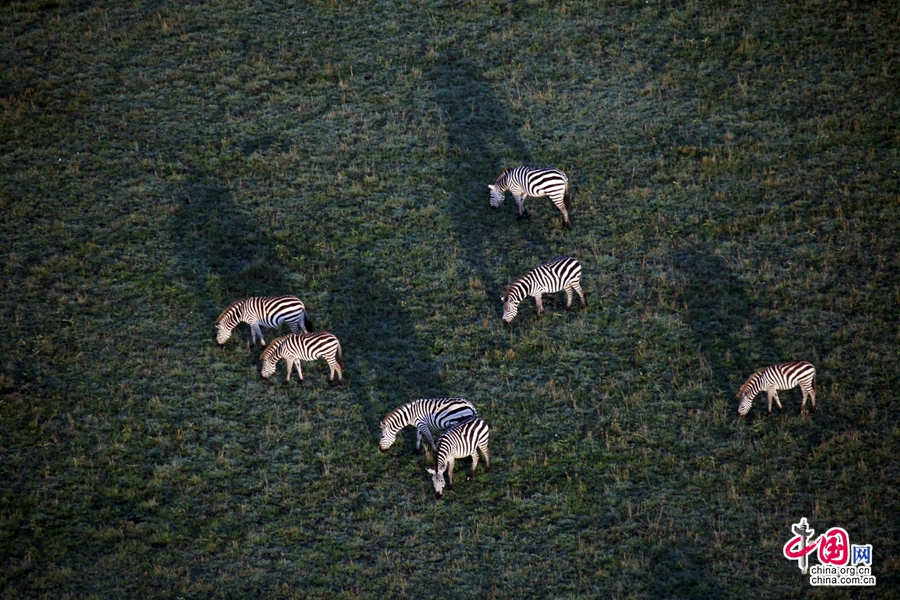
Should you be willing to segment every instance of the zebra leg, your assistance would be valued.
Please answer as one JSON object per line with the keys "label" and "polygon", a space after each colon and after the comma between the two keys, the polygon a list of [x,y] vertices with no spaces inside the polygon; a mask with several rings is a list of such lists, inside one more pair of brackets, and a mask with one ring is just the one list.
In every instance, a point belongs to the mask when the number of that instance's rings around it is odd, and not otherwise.
{"label": "zebra leg", "polygon": [[252,338],[252,345],[256,345],[256,338],[258,337],[261,342],[261,346],[265,346],[266,344],[258,322],[256,322],[251,326]]}
{"label": "zebra leg", "polygon": [[583,291],[581,287],[579,282],[575,282],[571,287],[575,290],[579,297],[582,309],[586,308]]}
{"label": "zebra leg", "polygon": [[471,456],[472,462],[471,468],[468,474],[467,473],[466,481],[472,480],[475,476],[475,470],[478,463],[479,456],[478,455],[478,451],[477,448]]}
{"label": "zebra leg", "polygon": [[517,205],[519,214],[519,219],[523,218],[530,219],[530,212],[525,209],[524,206],[525,195],[518,196],[520,195],[513,194],[514,199]]}
{"label": "zebra leg", "polygon": [[485,463],[485,468],[486,474],[490,472],[490,465],[488,448],[488,444],[486,442],[483,447],[478,448],[481,452],[483,456]]}
{"label": "zebra leg", "polygon": [[774,394],[774,390],[767,390],[768,409],[767,413],[770,415],[772,411],[772,403]]}
{"label": "zebra leg", "polygon": [[455,459],[451,458],[447,462],[447,484],[446,486],[448,490],[453,490],[453,472],[455,461]]}
{"label": "zebra leg", "polygon": [[539,293],[534,296],[536,307],[537,313],[537,317],[540,318],[543,313],[542,300],[541,298],[543,294]]}
{"label": "zebra leg", "polygon": [[773,391],[773,396],[776,403],[780,412],[784,410],[780,402],[779,396],[778,395],[776,390],[774,393]]}
{"label": "zebra leg", "polygon": [[295,363],[299,378],[299,384],[302,385],[303,383],[303,378],[301,366],[301,362],[298,358]]}
{"label": "zebra leg", "polygon": [[433,441],[429,430],[427,424],[424,423],[424,421],[420,421],[416,426],[417,434],[416,446],[416,450],[419,450],[423,437],[433,448]]}
{"label": "zebra leg", "polygon": [[563,217],[563,224],[565,229],[570,229],[571,227],[569,218],[567,210],[563,207],[560,207]]}
{"label": "zebra leg", "polygon": [[297,322],[291,321],[287,323],[290,329],[293,334],[299,334],[299,330]]}
{"label": "zebra leg", "polygon": [[285,385],[289,384],[291,376],[293,365],[292,359],[289,357],[285,357],[286,362],[287,366],[287,377],[285,383]]}
{"label": "zebra leg", "polygon": [[571,288],[567,288],[564,290],[566,294],[566,301],[565,310],[567,311],[570,309],[572,300],[572,292]]}
{"label": "zebra leg", "polygon": [[811,401],[810,413],[816,413],[815,400],[815,393],[811,388],[801,388],[803,392],[803,399],[801,405],[801,414],[806,406],[807,399],[808,397]]}

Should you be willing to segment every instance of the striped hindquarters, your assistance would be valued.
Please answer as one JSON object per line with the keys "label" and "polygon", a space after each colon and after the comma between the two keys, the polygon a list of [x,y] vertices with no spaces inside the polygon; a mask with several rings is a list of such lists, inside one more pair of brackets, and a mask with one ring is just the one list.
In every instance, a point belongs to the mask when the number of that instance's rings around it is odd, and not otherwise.
{"label": "striped hindquarters", "polygon": [[533,197],[548,196],[559,208],[563,207],[562,201],[568,186],[568,181],[566,176],[560,169],[539,167],[535,168],[521,166],[513,169],[509,177],[511,192],[516,186],[525,194]]}
{"label": "striped hindquarters", "polygon": [[[430,430],[443,431],[463,421],[477,416],[477,411],[469,401],[462,398],[436,398],[432,399],[420,399],[412,401],[394,409],[381,422],[382,435],[379,447],[380,451],[385,451],[394,443],[397,433],[404,427],[411,425],[418,427],[421,422]],[[429,443],[434,446],[433,439],[428,439]]]}
{"label": "striped hindquarters", "polygon": [[476,417],[455,426],[444,433],[437,442],[436,463],[438,472],[452,459],[473,456],[479,448],[486,448],[488,444],[489,428],[486,422],[480,418]]}
{"label": "striped hindquarters", "polygon": [[305,307],[303,302],[294,295],[283,295],[281,296],[248,298],[245,310],[246,319],[252,318],[261,325],[270,328],[275,328],[284,323],[296,326],[306,331]]}

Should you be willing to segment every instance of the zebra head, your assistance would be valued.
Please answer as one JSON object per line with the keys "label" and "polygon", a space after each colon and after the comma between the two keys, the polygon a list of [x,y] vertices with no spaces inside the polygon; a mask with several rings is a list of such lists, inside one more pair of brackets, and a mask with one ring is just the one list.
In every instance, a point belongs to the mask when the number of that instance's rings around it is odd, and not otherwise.
{"label": "zebra head", "polygon": [[278,360],[282,357],[279,351],[280,345],[274,342],[268,346],[260,356],[262,363],[261,376],[265,379],[270,378],[275,372]]}
{"label": "zebra head", "polygon": [[738,413],[741,417],[745,417],[749,411],[752,405],[753,398],[752,394],[746,392],[742,394],[739,392],[737,396],[740,398],[740,401],[738,409]]}
{"label": "zebra head", "polygon": [[229,339],[234,328],[240,323],[242,307],[244,300],[240,300],[233,303],[221,313],[216,322],[217,334],[216,339],[218,346],[223,346]]}
{"label": "zebra head", "polygon": [[504,202],[505,196],[503,192],[499,190],[496,185],[488,185],[490,192],[490,204],[491,208],[497,208]]}
{"label": "zebra head", "polygon": [[381,439],[379,445],[379,451],[384,452],[393,444],[396,439],[397,432],[394,428],[386,426],[385,422],[383,420],[379,425],[382,431]]}
{"label": "zebra head", "polygon": [[222,321],[216,323],[217,332],[216,339],[217,345],[222,346],[230,339],[231,334],[234,327],[233,325],[229,326],[228,322]]}
{"label": "zebra head", "polygon": [[433,484],[435,489],[435,500],[441,500],[442,492],[445,486],[443,471],[437,471],[434,469],[427,468],[426,470],[432,477]]}
{"label": "zebra head", "polygon": [[502,320],[508,326],[518,313],[518,302],[510,295],[508,294],[500,298],[504,301]]}

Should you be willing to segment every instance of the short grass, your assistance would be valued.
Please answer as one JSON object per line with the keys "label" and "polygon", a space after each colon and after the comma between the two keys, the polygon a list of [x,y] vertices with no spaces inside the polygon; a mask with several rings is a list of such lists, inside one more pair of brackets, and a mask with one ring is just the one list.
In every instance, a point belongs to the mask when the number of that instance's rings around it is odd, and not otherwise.
{"label": "short grass", "polygon": [[[35,0],[8,3],[0,14],[0,238],[3,292],[0,301],[0,582],[3,597],[695,597],[895,597],[900,557],[897,383],[900,377],[900,10],[895,2],[552,2],[304,2]],[[346,386],[328,387],[326,365],[306,365],[306,385],[261,380],[246,325],[223,351],[214,346],[214,318],[234,298],[289,292],[304,298],[317,324],[343,340]],[[378,421],[392,406],[438,394],[468,397],[491,425],[492,470],[435,501],[411,430],[386,454],[377,453]],[[781,552],[791,524],[805,515],[816,530],[842,525],[854,543],[872,543],[877,589],[813,589]],[[499,295],[516,276],[563,253],[582,261],[588,308],[563,312],[560,294],[539,322],[528,302],[510,328],[501,325]],[[570,233],[547,199],[529,199],[532,220],[517,221],[511,201],[491,212],[485,187],[502,168],[521,163],[559,166],[570,175],[574,198]],[[785,412],[768,418],[761,398],[745,420],[737,419],[735,392],[752,370],[787,359],[808,359],[818,366],[819,413],[799,415],[800,391],[782,393]]]}

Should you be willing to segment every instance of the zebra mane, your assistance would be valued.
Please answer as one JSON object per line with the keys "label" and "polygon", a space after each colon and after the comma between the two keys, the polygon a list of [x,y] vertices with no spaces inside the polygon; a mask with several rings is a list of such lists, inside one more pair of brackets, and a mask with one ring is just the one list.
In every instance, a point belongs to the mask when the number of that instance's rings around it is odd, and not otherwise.
{"label": "zebra mane", "polygon": [[494,183],[495,185],[505,176],[513,169],[511,168],[506,168],[498,174],[495,178]]}
{"label": "zebra mane", "polygon": [[751,385],[759,378],[761,374],[765,369],[760,370],[755,372],[745,381],[736,395],[739,398],[741,398]]}
{"label": "zebra mane", "polygon": [[504,295],[504,302],[508,302],[510,294],[514,288],[518,286],[524,279],[524,275],[511,284]]}
{"label": "zebra mane", "polygon": [[263,352],[259,359],[264,362],[270,359],[279,349],[282,344],[290,334],[274,339]]}
{"label": "zebra mane", "polygon": [[381,423],[385,423],[389,421],[395,414],[413,404],[419,400],[413,400],[415,401],[408,402],[395,408],[391,411],[382,419]]}
{"label": "zebra mane", "polygon": [[238,307],[246,301],[246,299],[241,299],[234,302],[225,309],[219,316],[216,321],[216,324],[220,323],[226,316],[228,314],[233,311],[237,310]]}

